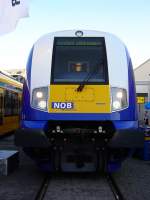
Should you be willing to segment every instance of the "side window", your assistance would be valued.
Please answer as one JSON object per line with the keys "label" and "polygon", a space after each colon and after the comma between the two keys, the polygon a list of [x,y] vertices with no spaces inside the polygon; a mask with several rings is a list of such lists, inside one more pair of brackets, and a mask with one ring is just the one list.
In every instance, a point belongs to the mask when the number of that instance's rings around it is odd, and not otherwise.
{"label": "side window", "polygon": [[20,111],[19,106],[19,97],[18,93],[16,93],[12,91],[7,90],[5,91],[4,100],[4,115],[7,116],[11,116],[15,115],[14,116],[19,114]]}
{"label": "side window", "polygon": [[12,93],[12,115],[18,115],[19,112],[18,107],[18,94],[16,93]]}
{"label": "side window", "polygon": [[0,92],[0,125],[2,125],[3,121],[3,93]]}
{"label": "side window", "polygon": [[11,106],[12,98],[11,91],[5,90],[4,99],[4,115],[6,116],[10,116],[11,114]]}

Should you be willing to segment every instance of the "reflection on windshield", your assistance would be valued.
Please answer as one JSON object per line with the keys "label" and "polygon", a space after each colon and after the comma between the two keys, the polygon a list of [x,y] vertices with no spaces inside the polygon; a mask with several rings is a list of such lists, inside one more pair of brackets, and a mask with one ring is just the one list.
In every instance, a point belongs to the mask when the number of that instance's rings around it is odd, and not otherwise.
{"label": "reflection on windshield", "polygon": [[[98,83],[96,82],[104,83],[106,80],[108,75],[107,74],[107,66],[104,42],[104,38],[69,38],[69,40],[86,40],[81,43],[78,42],[79,45],[72,45],[71,41],[67,43],[58,42],[57,40],[63,40],[63,38],[57,38],[55,44],[55,48],[53,60],[53,81],[56,83],[62,82],[67,83],[79,83],[83,81],[88,75],[88,74],[92,73],[92,77],[90,78],[89,82]],[[87,40],[88,43],[86,43]],[[70,44],[68,45],[65,44]]]}

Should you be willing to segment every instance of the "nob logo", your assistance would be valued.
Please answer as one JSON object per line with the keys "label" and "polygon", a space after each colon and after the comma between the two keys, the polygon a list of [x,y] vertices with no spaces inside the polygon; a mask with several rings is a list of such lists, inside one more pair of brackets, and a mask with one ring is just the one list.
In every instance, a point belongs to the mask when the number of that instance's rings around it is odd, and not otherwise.
{"label": "nob logo", "polygon": [[73,103],[71,102],[52,102],[52,108],[55,109],[73,109]]}
{"label": "nob logo", "polygon": [[12,5],[13,7],[20,4],[20,0],[12,0]]}

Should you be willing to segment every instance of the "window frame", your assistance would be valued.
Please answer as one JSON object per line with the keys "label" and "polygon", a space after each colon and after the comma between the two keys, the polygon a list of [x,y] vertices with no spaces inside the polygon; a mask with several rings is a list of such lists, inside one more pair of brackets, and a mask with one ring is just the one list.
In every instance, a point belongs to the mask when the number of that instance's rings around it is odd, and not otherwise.
{"label": "window frame", "polygon": [[[63,85],[61,84],[68,85],[78,85],[82,83],[82,81],[71,82],[67,81],[60,81],[58,82],[54,81],[54,68],[56,53],[56,43],[58,39],[68,38],[73,39],[77,37],[54,37],[53,48],[52,58],[51,71],[51,77],[50,84],[59,85]],[[101,39],[102,43],[103,41],[104,54],[104,58],[105,72],[104,70],[105,81],[103,82],[86,82],[86,85],[108,85],[109,83],[108,65],[107,58],[106,48],[105,39],[104,37],[103,37],[85,37],[83,38],[90,39],[92,38],[97,39]],[[84,79],[83,80],[84,82]]]}
{"label": "window frame", "polygon": [[[4,117],[14,116],[18,116],[19,114],[19,94],[16,92],[11,90],[5,89],[4,90]],[[9,94],[9,100],[8,97],[6,95],[7,94]],[[6,97],[8,102],[6,105]]]}

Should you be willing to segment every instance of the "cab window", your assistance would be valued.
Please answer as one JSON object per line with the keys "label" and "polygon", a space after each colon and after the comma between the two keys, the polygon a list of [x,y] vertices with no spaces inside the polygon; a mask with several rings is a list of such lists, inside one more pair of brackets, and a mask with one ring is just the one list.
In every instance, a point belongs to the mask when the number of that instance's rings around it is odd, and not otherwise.
{"label": "cab window", "polygon": [[103,84],[108,82],[108,73],[107,64],[106,53],[105,42],[104,38],[78,38],[75,37],[71,38],[55,38],[54,45],[53,53],[52,72],[52,82],[55,83],[79,83],[81,82],[90,76],[88,83],[103,83]]}

